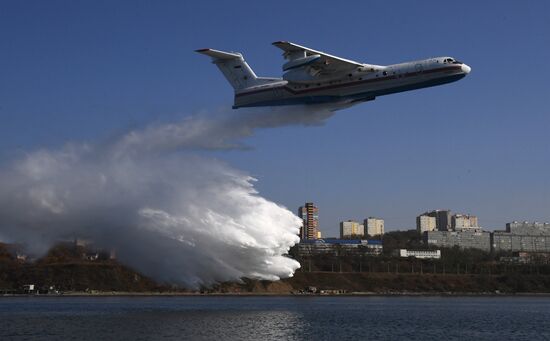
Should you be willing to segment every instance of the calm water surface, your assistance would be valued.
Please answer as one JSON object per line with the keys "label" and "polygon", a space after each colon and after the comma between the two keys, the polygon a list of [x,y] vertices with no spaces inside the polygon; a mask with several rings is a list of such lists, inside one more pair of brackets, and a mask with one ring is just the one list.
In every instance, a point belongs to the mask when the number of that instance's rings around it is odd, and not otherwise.
{"label": "calm water surface", "polygon": [[431,340],[439,339],[502,340],[539,340],[550,339],[550,298],[546,297],[185,297],[97,297],[85,298],[77,297],[47,298],[26,297],[22,298],[0,298],[0,340],[58,340],[62,339],[87,340],[333,340]]}

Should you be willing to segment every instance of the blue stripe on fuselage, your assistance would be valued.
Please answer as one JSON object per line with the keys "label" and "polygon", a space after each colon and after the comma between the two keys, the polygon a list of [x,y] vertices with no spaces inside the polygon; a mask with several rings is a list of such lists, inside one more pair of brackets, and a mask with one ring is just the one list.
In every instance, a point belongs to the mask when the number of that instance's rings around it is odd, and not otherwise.
{"label": "blue stripe on fuselage", "polygon": [[467,74],[457,74],[441,78],[439,78],[417,83],[406,85],[354,94],[347,96],[329,96],[325,95],[319,96],[298,96],[275,100],[269,100],[238,106],[233,106],[234,109],[242,107],[275,106],[293,105],[302,104],[318,104],[336,102],[348,99],[355,100],[366,99],[374,99],[374,97],[407,91],[436,86],[457,81],[465,77]]}

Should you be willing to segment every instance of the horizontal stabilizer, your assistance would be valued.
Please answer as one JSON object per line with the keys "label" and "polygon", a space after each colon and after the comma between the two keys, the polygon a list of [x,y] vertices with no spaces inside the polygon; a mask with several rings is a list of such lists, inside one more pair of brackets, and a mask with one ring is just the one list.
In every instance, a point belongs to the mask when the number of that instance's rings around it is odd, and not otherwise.
{"label": "horizontal stabilizer", "polygon": [[207,48],[205,49],[200,49],[195,51],[197,52],[206,55],[207,55],[215,59],[227,60],[243,58],[242,57],[241,53],[226,52],[213,49],[209,49]]}

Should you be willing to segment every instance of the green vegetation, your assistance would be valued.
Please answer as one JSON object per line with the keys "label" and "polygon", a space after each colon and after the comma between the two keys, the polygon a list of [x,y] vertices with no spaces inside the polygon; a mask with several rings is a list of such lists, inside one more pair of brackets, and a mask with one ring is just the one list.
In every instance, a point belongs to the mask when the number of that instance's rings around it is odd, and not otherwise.
{"label": "green vegetation", "polygon": [[385,233],[382,239],[383,243],[384,250],[384,254],[391,255],[394,250],[399,249],[426,249],[426,246],[422,242],[420,234],[415,230],[408,230],[406,231],[393,231]]}
{"label": "green vegetation", "polygon": [[89,290],[108,291],[150,291],[162,289],[157,283],[106,257],[102,257],[92,261],[82,257],[86,250],[71,245],[61,244],[54,247],[43,257],[32,263],[28,263],[17,260],[10,251],[8,246],[0,243],[0,290],[17,290],[28,284],[34,284],[39,288],[55,287],[55,289],[63,291],[85,291]]}
{"label": "green vegetation", "polygon": [[[442,250],[443,258],[439,260],[426,260],[400,258],[392,255],[392,249],[402,248],[421,249],[417,238],[406,239],[413,234],[406,232],[388,233],[383,242],[387,252],[379,256],[367,256],[340,250],[339,255],[319,255],[297,258],[302,265],[294,277],[275,282],[244,279],[242,283],[223,283],[212,288],[204,289],[204,293],[258,293],[285,294],[301,291],[308,287],[349,292],[366,292],[386,294],[397,293],[514,293],[519,292],[550,293],[550,264],[512,264],[498,262],[500,255],[492,255],[476,250],[463,250],[456,248]],[[68,244],[61,244],[54,247],[44,256],[33,262],[18,261],[9,245],[0,244],[0,291],[11,291],[22,288],[25,284],[35,284],[39,289],[52,286],[61,291],[137,292],[182,291],[186,290],[161,285],[102,254],[96,259],[90,260],[84,248]]]}
{"label": "green vegetation", "polygon": [[498,261],[501,256],[511,256],[507,254],[492,254],[475,249],[441,248],[442,259],[427,259],[403,258],[396,256],[394,252],[399,249],[425,250],[430,248],[423,244],[420,236],[416,230],[390,232],[384,235],[383,240],[384,251],[382,255],[372,256],[347,251],[337,247],[335,254],[315,254],[301,257],[291,251],[291,256],[299,261],[302,266],[293,278],[285,281],[295,288],[313,286],[331,290],[386,292],[466,292],[477,293],[498,291],[503,293],[526,292],[550,292],[550,266],[544,258],[539,262],[532,262],[528,264],[511,264]]}
{"label": "green vegetation", "polygon": [[368,273],[336,273],[318,272],[314,273],[298,272],[294,277],[283,281],[296,289],[303,289],[309,286],[313,286],[325,290],[344,290],[348,292],[366,292],[386,294],[395,293],[430,293],[434,294],[447,293],[493,293],[497,292],[504,293],[550,293],[550,275],[524,275],[518,274],[496,275],[464,275],[448,274],[444,275],[422,274]]}

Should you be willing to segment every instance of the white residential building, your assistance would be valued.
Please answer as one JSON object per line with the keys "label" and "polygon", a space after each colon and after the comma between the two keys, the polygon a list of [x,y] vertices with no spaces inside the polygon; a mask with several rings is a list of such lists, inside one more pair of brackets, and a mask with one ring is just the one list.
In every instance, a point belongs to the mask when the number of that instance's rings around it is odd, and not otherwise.
{"label": "white residential building", "polygon": [[477,216],[460,214],[454,214],[451,219],[451,223],[453,230],[457,230],[473,228],[478,228],[478,221]]}
{"label": "white residential building", "polygon": [[417,231],[422,234],[423,233],[427,231],[432,231],[436,230],[437,227],[436,222],[436,218],[431,216],[423,215],[421,215],[417,217]]}
{"label": "white residential building", "polygon": [[368,218],[364,220],[364,225],[367,231],[366,231],[369,236],[383,235],[384,233],[384,220],[382,219],[377,218],[373,217],[368,217]]}
{"label": "white residential building", "polygon": [[346,221],[340,222],[340,238],[347,238],[358,237],[360,238],[364,236],[364,225],[360,224],[355,221],[350,220]]}

